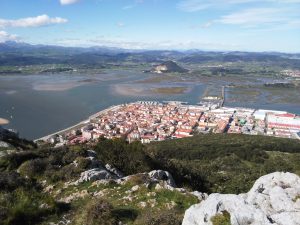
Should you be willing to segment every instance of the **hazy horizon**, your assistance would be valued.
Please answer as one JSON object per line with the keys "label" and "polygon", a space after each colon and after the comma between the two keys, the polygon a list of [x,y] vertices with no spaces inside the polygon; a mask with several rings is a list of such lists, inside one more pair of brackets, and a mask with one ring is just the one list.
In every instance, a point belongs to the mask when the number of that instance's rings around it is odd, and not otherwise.
{"label": "hazy horizon", "polygon": [[141,50],[184,50],[197,49],[207,51],[236,51],[259,52],[277,52],[300,53],[300,0],[219,0],[215,1],[209,0],[117,0],[113,1],[109,0],[30,0],[26,1],[16,0],[2,0],[0,4],[1,11],[0,22],[0,42],[11,41],[18,41],[33,44],[54,45],[68,47],[85,47],[100,46]]}

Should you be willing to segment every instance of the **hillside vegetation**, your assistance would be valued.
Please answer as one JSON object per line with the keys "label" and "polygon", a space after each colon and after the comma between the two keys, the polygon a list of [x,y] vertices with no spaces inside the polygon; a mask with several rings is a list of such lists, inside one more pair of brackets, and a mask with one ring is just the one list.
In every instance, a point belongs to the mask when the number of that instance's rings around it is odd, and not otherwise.
{"label": "hillside vegetation", "polygon": [[208,135],[201,135],[188,138],[154,143],[147,146],[146,151],[147,155],[151,156],[156,165],[160,166],[172,173],[176,181],[182,185],[187,185],[197,190],[212,193],[212,192],[229,193],[239,193],[247,191],[253,184],[256,179],[265,174],[277,171],[286,171],[293,172],[300,175],[300,143],[296,140],[283,139],[270,137],[220,134],[212,134]]}
{"label": "hillside vegetation", "polygon": [[295,173],[300,175],[300,142],[297,140],[292,140],[272,137],[226,134],[206,134],[204,135],[199,135],[188,138],[155,142],[144,146],[139,143],[128,144],[124,141],[120,140],[103,140],[98,145],[96,149],[101,159],[104,159],[124,172],[128,174],[138,172],[139,170],[154,169],[161,169],[169,171],[173,176],[177,184],[181,186],[186,186],[195,190],[210,193],[214,192],[227,193],[239,193],[247,191],[260,176],[276,171],[286,171]]}
{"label": "hillside vegetation", "polygon": [[[239,193],[247,191],[260,176],[276,171],[288,171],[300,175],[300,141],[257,136],[212,134],[195,136],[190,138],[153,143],[146,145],[136,142],[130,144],[121,139],[109,140],[101,138],[96,144],[64,147],[54,149],[48,146],[35,148],[34,145],[19,145],[16,152],[0,157],[0,224],[34,224],[49,224],[49,222],[70,221],[74,224],[116,224],[120,221],[129,224],[180,224],[186,209],[200,200],[187,192],[183,193],[175,189],[158,188],[154,185],[145,185],[150,180],[141,172],[148,172],[155,169],[161,169],[169,171],[173,176],[178,187],[184,187],[188,190],[197,190],[203,192]],[[93,149],[99,162],[103,165],[108,163],[121,171],[125,175],[137,174],[126,181],[119,183],[112,181],[105,182],[89,181],[76,183],[83,172],[93,168],[95,161],[91,160],[88,149]]]}

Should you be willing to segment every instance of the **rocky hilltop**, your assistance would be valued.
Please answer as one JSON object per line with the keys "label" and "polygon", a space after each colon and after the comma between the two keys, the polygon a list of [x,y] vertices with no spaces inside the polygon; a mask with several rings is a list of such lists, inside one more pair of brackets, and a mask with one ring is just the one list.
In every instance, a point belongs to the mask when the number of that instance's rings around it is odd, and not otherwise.
{"label": "rocky hilltop", "polygon": [[[88,225],[181,225],[211,224],[216,225],[243,224],[262,225],[266,224],[285,225],[298,225],[300,190],[299,171],[300,147],[298,141],[266,137],[231,135],[208,135],[176,140],[172,140],[144,145],[139,142],[128,143],[123,139],[109,139],[101,138],[93,143],[54,147],[49,144],[39,145],[20,139],[6,131],[2,130],[0,153],[0,225],[30,225],[34,224],[47,225],[65,224]],[[291,173],[281,173],[276,171],[288,171]],[[261,174],[270,174],[260,178]],[[250,190],[247,194],[238,194]]]}
{"label": "rocky hilltop", "polygon": [[179,66],[176,62],[172,61],[167,61],[165,62],[160,64],[154,67],[151,71],[151,72],[156,73],[184,73],[189,71]]}
{"label": "rocky hilltop", "polygon": [[236,195],[230,194],[220,194],[216,193],[209,195],[207,199],[198,204],[192,206],[186,211],[182,225],[213,225],[217,224],[250,225],[300,225],[300,177],[291,173],[275,172],[270,174],[260,177],[255,183],[249,192],[245,194]]}

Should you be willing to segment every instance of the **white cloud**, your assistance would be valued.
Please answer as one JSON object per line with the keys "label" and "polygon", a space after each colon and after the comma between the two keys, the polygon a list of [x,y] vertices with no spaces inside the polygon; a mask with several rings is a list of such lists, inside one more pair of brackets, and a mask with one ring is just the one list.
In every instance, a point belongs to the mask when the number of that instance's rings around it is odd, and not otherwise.
{"label": "white cloud", "polygon": [[18,39],[18,37],[16,35],[10,34],[5,31],[0,31],[0,43],[8,41],[17,41]]}
{"label": "white cloud", "polygon": [[182,0],[177,4],[177,8],[183,11],[190,12],[194,12],[204,10],[210,8],[212,8],[225,7],[229,5],[243,4],[254,3],[258,3],[263,4],[261,3],[288,4],[295,4],[300,3],[300,0]]}
{"label": "white cloud", "polygon": [[118,22],[117,24],[118,28],[119,26],[120,28],[125,26],[126,25],[122,22]]}
{"label": "white cloud", "polygon": [[220,22],[224,24],[243,25],[251,26],[256,25],[264,25],[272,23],[276,23],[288,21],[288,18],[284,17],[285,16],[280,16],[283,12],[284,10],[276,8],[251,8],[253,9],[248,9],[238,12],[223,16],[218,22]]}
{"label": "white cloud", "polygon": [[73,4],[79,1],[80,0],[60,0],[60,2],[62,5],[66,5]]}
{"label": "white cloud", "polygon": [[58,24],[65,23],[69,20],[59,17],[51,18],[47,15],[43,14],[45,15],[42,15],[34,17],[23,18],[15,20],[0,19],[0,28],[11,27],[37,27],[49,25],[54,24]]}
{"label": "white cloud", "polygon": [[127,5],[121,8],[124,10],[128,10],[133,8],[137,6],[135,5]]}
{"label": "white cloud", "polygon": [[201,26],[203,28],[208,28],[212,26],[213,22],[211,21],[210,21],[206,23]]}
{"label": "white cloud", "polygon": [[146,41],[136,41],[128,40],[120,38],[116,38],[100,37],[101,38],[89,39],[75,39],[77,38],[55,40],[57,41],[51,44],[66,46],[79,46],[83,47],[98,46],[112,47],[128,49],[143,50],[153,50],[157,49],[164,50],[179,49],[177,50],[192,49],[196,49],[194,48],[211,50],[222,49],[230,49],[237,50],[240,46],[236,44],[228,43],[207,42],[203,41],[189,41],[191,40],[183,41],[175,41],[169,40],[152,42]]}

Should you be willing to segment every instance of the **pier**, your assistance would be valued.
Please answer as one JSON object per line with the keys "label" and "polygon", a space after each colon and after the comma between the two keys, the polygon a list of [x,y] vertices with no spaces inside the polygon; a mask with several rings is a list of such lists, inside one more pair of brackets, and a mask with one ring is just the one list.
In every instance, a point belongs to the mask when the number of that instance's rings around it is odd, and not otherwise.
{"label": "pier", "polygon": [[221,107],[223,107],[225,103],[225,86],[222,86],[222,98]]}

